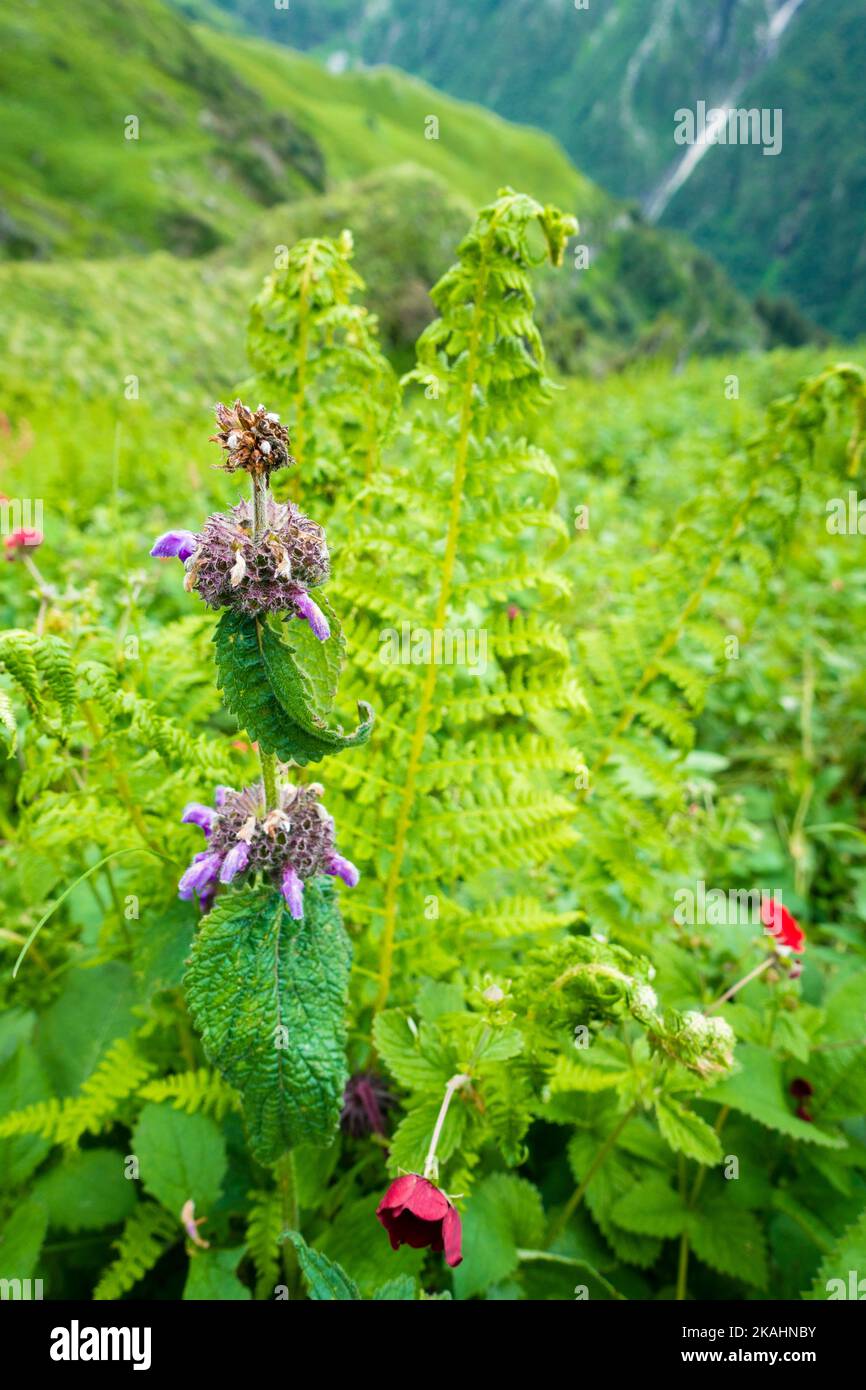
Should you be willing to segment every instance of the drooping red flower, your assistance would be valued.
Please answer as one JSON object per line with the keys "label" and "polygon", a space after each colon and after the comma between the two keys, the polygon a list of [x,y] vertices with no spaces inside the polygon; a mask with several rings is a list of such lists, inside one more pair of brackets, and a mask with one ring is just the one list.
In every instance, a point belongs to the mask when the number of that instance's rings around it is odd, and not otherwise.
{"label": "drooping red flower", "polygon": [[43,533],[37,530],[28,528],[22,528],[7,535],[4,540],[4,546],[7,558],[11,560],[15,558],[19,550],[26,549],[35,549],[43,543]]}
{"label": "drooping red flower", "polygon": [[453,1268],[461,1263],[461,1224],[458,1212],[444,1194],[428,1180],[416,1174],[408,1174],[397,1179],[391,1184],[378,1206],[376,1215],[388,1233],[393,1250],[397,1250],[404,1243],[415,1249],[428,1247],[437,1252],[444,1251],[447,1264]]}
{"label": "drooping red flower", "polygon": [[761,911],[761,922],[771,933],[779,946],[787,947],[799,955],[804,952],[806,940],[805,933],[791,913],[776,898],[768,899],[762,896]]}

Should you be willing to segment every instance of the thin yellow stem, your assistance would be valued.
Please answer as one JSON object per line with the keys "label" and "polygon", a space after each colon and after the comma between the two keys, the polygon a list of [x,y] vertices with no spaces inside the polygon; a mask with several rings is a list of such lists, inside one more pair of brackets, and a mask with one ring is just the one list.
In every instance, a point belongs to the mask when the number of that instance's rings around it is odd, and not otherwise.
{"label": "thin yellow stem", "polygon": [[[438,673],[438,667],[431,660],[426,671],[417,718],[410,746],[402,799],[397,819],[394,847],[384,893],[384,921],[379,963],[379,988],[375,1005],[376,1012],[385,1007],[388,999],[392,972],[398,896],[407,839],[415,801],[417,777],[425,743]],[[486,262],[482,260],[476,292],[461,410],[461,425],[455,457],[448,525],[440,586],[434,618],[434,632],[444,628],[450,599],[459,540],[461,512],[471,431],[473,396],[478,365],[487,274]]]}

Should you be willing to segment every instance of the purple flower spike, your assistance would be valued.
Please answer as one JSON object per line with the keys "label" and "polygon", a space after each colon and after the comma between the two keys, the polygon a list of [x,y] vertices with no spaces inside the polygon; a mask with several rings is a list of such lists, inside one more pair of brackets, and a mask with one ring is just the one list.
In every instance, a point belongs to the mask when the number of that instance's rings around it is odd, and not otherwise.
{"label": "purple flower spike", "polygon": [[210,836],[217,813],[211,808],[200,803],[192,802],[185,807],[180,823],[190,823],[199,826],[204,832],[205,836]]}
{"label": "purple flower spike", "polygon": [[238,840],[226,855],[221,867],[219,877],[221,883],[226,884],[230,883],[235,876],[246,869],[250,856],[250,845],[242,840]]}
{"label": "purple flower spike", "polygon": [[302,920],[304,915],[303,900],[303,883],[292,866],[288,865],[283,872],[281,884],[282,892],[288,905],[290,913],[295,920]]}
{"label": "purple flower spike", "polygon": [[319,640],[324,641],[330,637],[330,629],[325,615],[305,591],[298,589],[293,596],[294,606],[297,614],[308,622],[314,634]]}
{"label": "purple flower spike", "polygon": [[359,871],[353,863],[335,852],[330,858],[326,867],[326,872],[332,876],[339,877],[350,887],[354,888],[359,881],[360,875]]}
{"label": "purple flower spike", "polygon": [[198,535],[187,530],[168,531],[159,537],[151,548],[150,555],[157,558],[177,558],[184,562],[195,552],[199,544]]}
{"label": "purple flower spike", "polygon": [[182,877],[178,885],[179,897],[183,900],[188,900],[192,897],[194,892],[203,892],[211,883],[217,875],[223,857],[217,853],[202,852],[195,856],[192,863]]}
{"label": "purple flower spike", "polygon": [[220,784],[215,788],[215,804],[218,809],[223,806],[228,795],[236,795],[230,787]]}

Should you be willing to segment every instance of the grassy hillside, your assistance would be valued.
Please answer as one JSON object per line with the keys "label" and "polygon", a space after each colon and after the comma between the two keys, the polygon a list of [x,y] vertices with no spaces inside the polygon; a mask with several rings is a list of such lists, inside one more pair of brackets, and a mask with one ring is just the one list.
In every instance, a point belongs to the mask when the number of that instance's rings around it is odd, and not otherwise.
{"label": "grassy hillside", "polygon": [[[259,208],[323,185],[323,160],[315,141],[284,112],[273,113],[249,84],[201,43],[187,24],[158,0],[91,0],[76,9],[33,1],[0,9],[0,49],[15,57],[0,68],[0,191],[0,257],[21,258],[66,254],[102,255],[162,248],[181,254],[198,254],[231,237]],[[138,120],[138,139],[126,139],[130,116]]]}
{"label": "grassy hillside", "polygon": [[[443,177],[451,187],[477,205],[493,198],[499,186],[532,187],[537,198],[578,209],[583,223],[595,224],[615,216],[616,203],[576,169],[558,143],[541,131],[515,126],[481,107],[458,101],[403,73],[387,69],[334,75],[304,55],[257,39],[231,36],[200,26],[195,30],[200,43],[217,61],[230,64],[244,83],[255,84],[263,102],[275,113],[283,111],[303,126],[323,149],[330,183],[408,161],[421,164]],[[439,120],[439,139],[426,139],[426,118],[432,115]]]}
{"label": "grassy hillside", "polygon": [[[723,263],[746,293],[791,297],[819,324],[852,337],[861,332],[866,308],[866,267],[862,231],[866,184],[857,141],[850,137],[866,118],[866,91],[861,76],[866,47],[862,0],[838,0],[831,6],[814,0],[626,0],[577,11],[570,0],[475,0],[456,24],[453,5],[442,0],[385,0],[349,6],[340,0],[278,13],[247,0],[219,0],[225,11],[282,42],[375,63],[394,63],[458,95],[486,104],[511,119],[542,126],[556,136],[582,169],[618,196],[650,201],[682,153],[673,140],[675,109],[698,101],[783,110],[783,149],[774,159],[753,148],[712,148],[664,211],[662,224],[682,229]],[[779,24],[779,39],[769,37],[771,20]]]}

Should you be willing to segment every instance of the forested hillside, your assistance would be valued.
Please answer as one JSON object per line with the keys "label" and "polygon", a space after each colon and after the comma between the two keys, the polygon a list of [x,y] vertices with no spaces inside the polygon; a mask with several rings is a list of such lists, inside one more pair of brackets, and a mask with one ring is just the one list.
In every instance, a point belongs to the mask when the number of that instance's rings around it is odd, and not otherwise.
{"label": "forested hillside", "polygon": [[[668,225],[686,230],[725,265],[745,292],[794,297],[805,313],[832,330],[856,337],[866,316],[866,257],[861,216],[866,178],[853,134],[866,119],[866,89],[862,81],[866,37],[861,0],[614,0],[595,0],[584,10],[567,0],[478,0],[458,10],[445,0],[380,0],[364,4],[296,2],[290,12],[274,11],[245,0],[219,0],[237,18],[285,43],[339,55],[341,60],[397,64],[458,95],[485,103],[511,118],[555,133],[578,165],[611,192],[638,200]],[[783,110],[783,149],[777,158],[764,157],[760,148],[712,148],[670,200],[663,189],[684,151],[674,144],[674,112],[699,102]]]}

